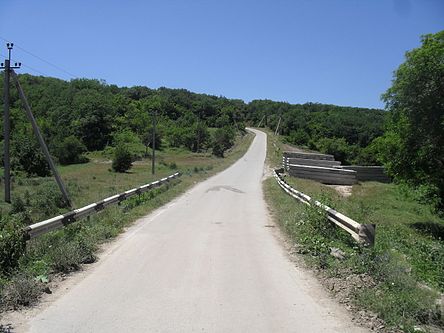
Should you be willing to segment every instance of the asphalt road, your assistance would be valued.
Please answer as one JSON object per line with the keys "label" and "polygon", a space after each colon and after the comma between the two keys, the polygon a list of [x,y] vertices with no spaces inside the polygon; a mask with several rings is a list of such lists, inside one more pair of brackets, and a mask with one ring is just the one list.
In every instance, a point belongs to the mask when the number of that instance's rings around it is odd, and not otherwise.
{"label": "asphalt road", "polygon": [[329,298],[311,275],[294,265],[288,258],[284,249],[274,234],[278,230],[268,227],[271,223],[261,189],[266,151],[266,135],[257,131],[254,142],[246,154],[230,168],[195,187],[165,207],[141,219],[111,246],[101,257],[99,262],[86,275],[25,323],[22,330],[33,332],[237,332],[367,332],[352,324],[346,312]]}

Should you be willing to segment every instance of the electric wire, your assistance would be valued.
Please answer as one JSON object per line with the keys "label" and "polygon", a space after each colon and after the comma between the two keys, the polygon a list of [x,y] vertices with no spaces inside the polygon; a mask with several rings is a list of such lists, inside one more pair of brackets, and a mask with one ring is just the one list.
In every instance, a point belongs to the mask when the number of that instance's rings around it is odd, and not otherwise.
{"label": "electric wire", "polygon": [[[41,71],[34,68],[28,65],[23,64],[22,62],[20,66],[28,69],[34,72],[43,76],[48,76],[50,75],[46,74]],[[6,56],[1,53],[0,52],[0,57],[5,59],[8,57]],[[20,62],[18,61],[13,61],[16,62]]]}
{"label": "electric wire", "polygon": [[[14,47],[16,47],[22,51],[30,55],[43,62],[60,71],[68,75],[72,78],[78,78],[78,76],[74,74],[73,74],[57,65],[54,64],[31,52],[18,45],[15,43],[14,42]],[[0,39],[1,39],[6,42],[10,42],[10,41],[1,36],[0,35]]]}

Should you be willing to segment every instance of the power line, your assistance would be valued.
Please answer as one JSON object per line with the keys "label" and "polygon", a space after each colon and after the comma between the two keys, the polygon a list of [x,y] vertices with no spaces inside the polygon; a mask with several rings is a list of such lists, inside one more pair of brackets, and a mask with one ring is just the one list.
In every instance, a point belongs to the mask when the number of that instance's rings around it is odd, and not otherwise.
{"label": "power line", "polygon": [[[78,76],[74,74],[73,74],[57,65],[54,64],[31,52],[18,45],[15,43],[13,45],[22,51],[34,57],[60,71],[68,75],[73,78],[78,78]],[[10,41],[4,38],[5,37],[0,36],[0,40],[1,39],[6,42],[8,42]]]}
{"label": "power line", "polygon": [[[43,76],[51,76],[38,70],[30,66],[26,65],[21,62],[21,66],[29,69],[32,71],[37,73]],[[0,53],[0,57],[3,58],[7,58],[6,56]]]}

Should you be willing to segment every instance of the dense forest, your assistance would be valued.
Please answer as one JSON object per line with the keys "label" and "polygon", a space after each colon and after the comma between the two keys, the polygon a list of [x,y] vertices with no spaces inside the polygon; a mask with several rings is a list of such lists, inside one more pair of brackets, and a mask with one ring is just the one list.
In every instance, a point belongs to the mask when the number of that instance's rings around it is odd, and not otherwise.
{"label": "dense forest", "polygon": [[257,100],[249,103],[246,109],[246,118],[248,122],[258,123],[262,120],[273,131],[278,128],[279,133],[283,135],[288,143],[306,147],[315,150],[334,155],[336,159],[345,164],[379,165],[377,154],[374,153],[374,140],[383,134],[386,114],[383,110],[320,104],[316,103],[294,104],[264,100]]}
{"label": "dense forest", "polygon": [[[88,151],[108,151],[119,146],[126,146],[130,151],[134,159],[141,158],[152,144],[152,119],[155,112],[157,125],[155,148],[160,149],[166,145],[172,147],[184,147],[194,152],[205,150],[212,148],[214,154],[222,157],[224,151],[230,147],[237,131],[244,132],[243,116],[241,112],[245,105],[242,101],[192,93],[183,89],[172,89],[162,88],[155,90],[144,87],[120,88],[98,80],[78,79],[69,82],[53,78],[33,76],[27,74],[18,76],[51,152],[61,164],[79,163],[85,160],[81,153]],[[37,145],[15,89],[11,89],[11,149],[13,170],[22,170],[28,175],[46,175],[49,171]],[[209,131],[209,127],[218,129]]]}
{"label": "dense forest", "polygon": [[[157,120],[156,147],[184,147],[194,152],[211,149],[216,156],[223,156],[223,152],[231,146],[237,131],[243,132],[246,124],[257,125],[264,116],[264,124],[272,129],[277,125],[278,117],[282,117],[280,131],[290,143],[307,146],[311,148],[333,153],[345,163],[358,160],[368,164],[376,161],[363,154],[373,139],[383,133],[384,112],[375,110],[308,103],[299,105],[258,99],[247,104],[239,100],[194,93],[181,89],[170,89],[166,88],[152,89],[140,86],[120,88],[98,80],[80,79],[65,81],[58,79],[24,74],[19,77],[51,152],[61,164],[79,163],[86,160],[82,154],[87,151],[108,151],[120,146],[127,146],[134,160],[146,155],[152,144],[152,117],[156,112]],[[12,164],[15,171],[22,171],[29,175],[45,175],[49,173],[45,160],[40,153],[16,91],[11,89]]]}

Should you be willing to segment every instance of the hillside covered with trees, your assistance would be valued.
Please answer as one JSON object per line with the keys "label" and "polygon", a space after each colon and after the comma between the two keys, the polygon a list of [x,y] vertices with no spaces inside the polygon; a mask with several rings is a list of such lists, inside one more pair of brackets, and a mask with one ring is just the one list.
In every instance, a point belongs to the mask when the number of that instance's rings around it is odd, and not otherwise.
{"label": "hillside covered with trees", "polygon": [[[274,130],[277,125],[278,119],[282,117],[280,132],[291,143],[335,154],[344,163],[357,161],[368,164],[377,163],[371,154],[364,149],[371,144],[372,140],[383,133],[384,111],[309,103],[300,105],[258,99],[247,104],[240,100],[193,93],[183,89],[170,89],[166,88],[152,89],[140,86],[120,88],[98,80],[76,79],[69,82],[54,78],[33,76],[26,74],[18,76],[51,151],[62,165],[83,162],[82,152],[108,150],[125,144],[130,149],[134,159],[147,155],[152,139],[152,114],[157,113],[157,129],[156,146],[184,147],[194,152],[211,149],[215,155],[223,156],[223,152],[231,146],[236,131],[244,131],[246,122],[255,127],[264,116],[263,124]],[[11,112],[13,169],[25,171],[29,175],[46,175],[49,171],[33,137],[31,129],[21,108],[21,103],[15,90],[11,89]]]}

